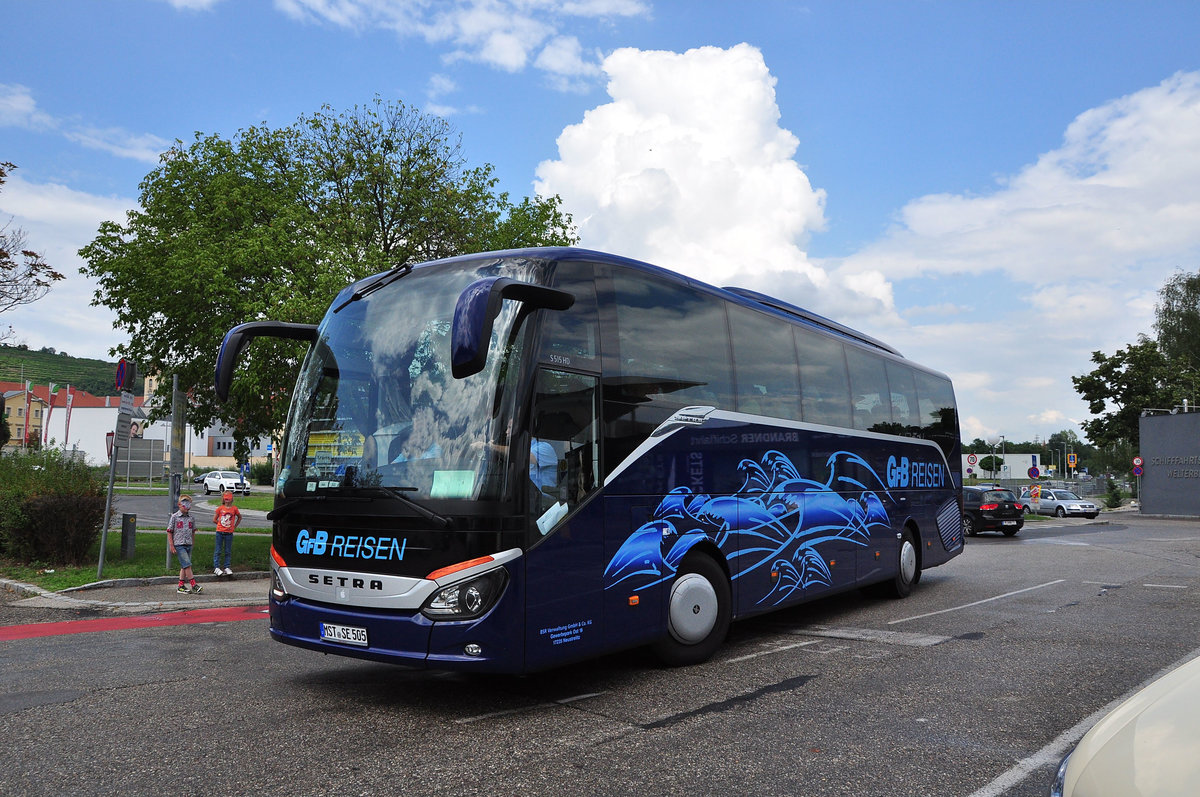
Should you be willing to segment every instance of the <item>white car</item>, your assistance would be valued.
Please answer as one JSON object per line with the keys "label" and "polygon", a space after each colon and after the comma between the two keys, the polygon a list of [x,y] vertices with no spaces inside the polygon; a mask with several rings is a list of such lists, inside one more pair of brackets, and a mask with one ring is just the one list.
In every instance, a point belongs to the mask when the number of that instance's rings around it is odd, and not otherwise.
{"label": "white car", "polygon": [[1200,658],[1195,658],[1153,682],[1109,713],[1084,735],[1074,749],[1063,759],[1050,792],[1052,797],[1130,797],[1136,795],[1154,795],[1158,797],[1193,797],[1200,794],[1200,727]]}
{"label": "white car", "polygon": [[205,494],[222,493],[226,491],[239,492],[249,495],[250,487],[237,471],[213,471],[205,474],[203,480]]}

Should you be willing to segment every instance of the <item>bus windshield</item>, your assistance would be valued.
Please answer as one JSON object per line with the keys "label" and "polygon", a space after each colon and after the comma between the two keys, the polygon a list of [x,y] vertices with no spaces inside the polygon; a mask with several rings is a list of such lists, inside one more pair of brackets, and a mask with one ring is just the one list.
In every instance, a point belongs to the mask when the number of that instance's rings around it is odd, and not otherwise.
{"label": "bus windshield", "polygon": [[319,326],[318,338],[305,360],[291,404],[277,489],[279,497],[297,497],[328,491],[362,496],[399,491],[411,499],[503,500],[509,497],[508,443],[523,346],[520,303],[505,300],[494,322],[485,369],[462,380],[451,376],[451,332],[456,304],[462,291],[480,278],[502,276],[543,285],[547,264],[534,259],[490,257],[417,268],[375,291],[364,291],[356,301],[336,301]]}

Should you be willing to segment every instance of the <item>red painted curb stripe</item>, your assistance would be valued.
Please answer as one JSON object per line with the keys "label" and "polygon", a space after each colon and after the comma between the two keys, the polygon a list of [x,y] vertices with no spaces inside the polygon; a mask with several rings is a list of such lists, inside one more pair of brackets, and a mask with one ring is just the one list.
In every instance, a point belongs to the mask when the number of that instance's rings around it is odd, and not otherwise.
{"label": "red painted curb stripe", "polygon": [[4,641],[71,634],[122,630],[192,624],[261,619],[266,619],[267,606],[261,605],[190,610],[149,615],[139,615],[99,618],[95,619],[7,626],[0,627],[0,641]]}

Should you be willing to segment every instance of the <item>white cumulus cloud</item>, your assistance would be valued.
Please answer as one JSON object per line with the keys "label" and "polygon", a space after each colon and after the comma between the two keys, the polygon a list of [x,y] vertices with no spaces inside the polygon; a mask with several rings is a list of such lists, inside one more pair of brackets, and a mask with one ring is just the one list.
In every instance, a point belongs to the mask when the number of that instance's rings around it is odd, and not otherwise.
{"label": "white cumulus cloud", "polygon": [[738,284],[787,298],[816,289],[829,301],[849,296],[886,305],[891,301],[888,285],[869,274],[854,274],[854,280],[832,285],[824,271],[809,261],[804,248],[809,235],[824,228],[824,190],[814,188],[795,158],[800,142],[779,124],[780,115],[775,96],[775,81],[757,48],[742,44],[730,48],[704,47],[681,53],[620,48],[602,62],[610,101],[587,112],[581,121],[565,129],[557,140],[558,158],[538,165],[535,189],[542,195],[559,194],[577,223],[583,245],[643,259],[715,284]]}

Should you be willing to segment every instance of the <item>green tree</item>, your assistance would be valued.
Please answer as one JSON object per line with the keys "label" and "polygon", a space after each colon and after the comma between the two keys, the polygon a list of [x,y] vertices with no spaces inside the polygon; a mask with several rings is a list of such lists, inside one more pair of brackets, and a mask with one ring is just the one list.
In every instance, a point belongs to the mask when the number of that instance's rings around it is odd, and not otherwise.
{"label": "green tree", "polygon": [[1092,417],[1081,424],[1089,439],[1100,447],[1130,441],[1136,448],[1139,437],[1139,420],[1143,410],[1149,408],[1170,408],[1175,405],[1177,393],[1177,375],[1170,361],[1164,356],[1157,343],[1143,335],[1137,344],[1131,344],[1109,357],[1098,351],[1092,353],[1092,361],[1098,365],[1094,370],[1081,376],[1072,377],[1072,382],[1077,392],[1087,401]]}
{"label": "green tree", "polygon": [[1159,298],[1155,311],[1156,320],[1154,326],[1159,347],[1166,358],[1194,369],[1200,367],[1200,272],[1189,274],[1179,271],[1158,290]]}
{"label": "green tree", "polygon": [[992,455],[990,454],[981,458],[979,462],[979,473],[987,472],[989,477],[993,477],[997,474],[1001,472],[1004,462],[1004,458],[998,455]]}
{"label": "green tree", "polygon": [[571,217],[561,211],[559,198],[527,198],[515,207],[497,186],[491,165],[468,168],[456,138],[443,120],[377,98],[371,105],[339,114],[326,107],[286,128],[251,127],[230,140],[198,134],[189,146],[177,141],[140,185],[140,209],[129,213],[125,225],[107,221],[80,254],[99,285],[93,303],[111,308],[130,340],[112,352],[136,361],[143,372],[163,375],[156,392],[159,418],[169,412],[172,374],[189,397],[189,422],[203,427],[218,419],[235,429],[235,450],[242,451],[247,440],[272,436],[281,429],[302,345],[264,338],[247,348],[228,403],[218,405],[213,392],[213,369],[223,334],[237,324],[258,319],[316,323],[338,290],[353,281],[403,263],[517,245],[568,245],[576,242]]}

